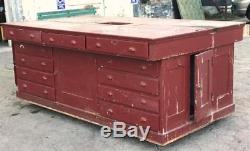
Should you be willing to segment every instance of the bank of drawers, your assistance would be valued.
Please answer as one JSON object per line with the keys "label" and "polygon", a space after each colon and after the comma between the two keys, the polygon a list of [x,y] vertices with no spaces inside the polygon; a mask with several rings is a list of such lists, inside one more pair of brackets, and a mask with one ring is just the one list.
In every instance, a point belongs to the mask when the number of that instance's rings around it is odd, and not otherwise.
{"label": "bank of drawers", "polygon": [[55,87],[54,74],[54,65],[52,55],[52,49],[50,48],[39,46],[21,43],[14,43],[14,47],[15,67],[15,73],[16,71],[18,90],[21,92],[23,92],[36,96],[50,100],[55,100],[55,90],[54,85]]}
{"label": "bank of drawers", "polygon": [[119,121],[124,121],[130,124],[134,125],[151,126],[151,130],[157,131],[159,124],[159,91],[160,87],[159,76],[159,62],[132,61],[128,59],[124,59],[115,57],[109,57],[105,58],[97,58],[98,70],[98,96],[100,100],[100,110],[102,115],[112,119],[115,119]]}

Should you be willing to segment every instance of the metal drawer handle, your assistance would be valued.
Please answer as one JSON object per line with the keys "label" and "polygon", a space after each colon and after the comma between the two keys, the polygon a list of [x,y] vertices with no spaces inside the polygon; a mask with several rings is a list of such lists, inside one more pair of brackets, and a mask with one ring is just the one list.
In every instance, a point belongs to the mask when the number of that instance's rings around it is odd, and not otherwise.
{"label": "metal drawer handle", "polygon": [[111,75],[107,75],[107,79],[109,80],[113,80],[113,76]]}
{"label": "metal drawer handle", "polygon": [[108,92],[107,94],[110,98],[111,96],[112,98],[113,94],[112,92]]}
{"label": "metal drawer handle", "polygon": [[109,116],[113,115],[113,110],[112,109],[108,109],[107,112],[108,117]]}
{"label": "metal drawer handle", "polygon": [[21,62],[25,62],[26,61],[25,58],[21,58]]}
{"label": "metal drawer handle", "polygon": [[27,72],[23,71],[22,70],[22,75],[27,75]]}
{"label": "metal drawer handle", "polygon": [[143,81],[141,81],[140,84],[142,87],[146,87],[147,85],[147,83]]}
{"label": "metal drawer handle", "polygon": [[144,123],[147,122],[147,118],[143,117],[142,118],[141,116],[140,121]]}
{"label": "metal drawer handle", "polygon": [[22,86],[23,88],[27,88],[28,87],[27,84],[23,84]]}
{"label": "metal drawer handle", "polygon": [[9,33],[12,37],[14,34],[14,32],[13,31],[9,31]]}
{"label": "metal drawer handle", "polygon": [[43,66],[46,66],[47,65],[46,62],[41,62],[42,67]]}
{"label": "metal drawer handle", "polygon": [[144,65],[140,68],[143,70],[147,70],[147,66]]}
{"label": "metal drawer handle", "polygon": [[101,43],[96,43],[96,47],[99,48],[101,48],[102,44],[101,46]]}
{"label": "metal drawer handle", "polygon": [[30,34],[30,38],[32,39],[36,37],[35,36],[34,34]]}
{"label": "metal drawer handle", "polygon": [[43,81],[44,80],[45,80],[49,79],[45,76],[42,76]]}
{"label": "metal drawer handle", "polygon": [[52,38],[49,38],[50,43],[51,42],[54,42],[55,40],[55,39],[51,37]]}
{"label": "metal drawer handle", "polygon": [[75,40],[71,40],[71,44],[74,45],[76,45],[77,42]]}
{"label": "metal drawer handle", "polygon": [[134,53],[136,52],[136,49],[133,47],[129,47],[128,51],[129,49],[129,52]]}
{"label": "metal drawer handle", "polygon": [[19,48],[24,49],[26,47],[22,44],[20,44]]}
{"label": "metal drawer handle", "polygon": [[141,105],[142,103],[143,105],[147,104],[147,101],[144,99],[142,99],[141,101]]}
{"label": "metal drawer handle", "polygon": [[48,91],[46,90],[43,91],[44,94],[48,94]]}

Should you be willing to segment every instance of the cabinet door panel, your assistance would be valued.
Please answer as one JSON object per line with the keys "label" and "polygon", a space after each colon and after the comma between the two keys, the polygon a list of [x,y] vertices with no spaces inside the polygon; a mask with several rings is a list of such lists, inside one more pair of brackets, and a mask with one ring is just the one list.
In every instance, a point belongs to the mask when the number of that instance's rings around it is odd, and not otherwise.
{"label": "cabinet door panel", "polygon": [[96,111],[97,105],[95,97],[97,97],[95,93],[97,88],[96,79],[96,61],[94,56],[79,52],[75,51],[74,52],[61,49],[57,49],[55,52],[55,64],[56,82],[57,90],[56,88],[57,101],[58,103],[76,108],[84,111],[88,111],[92,112]]}
{"label": "cabinet door panel", "polygon": [[199,121],[206,117],[210,115],[212,110],[212,79],[213,73],[212,75],[213,70],[212,68],[213,54],[213,50],[212,50],[202,53],[195,56],[195,116],[195,121]]}
{"label": "cabinet door panel", "polygon": [[232,98],[233,90],[233,45],[228,45],[230,46],[224,46],[219,48],[215,50],[214,56],[213,75],[213,84],[214,96],[214,100],[213,105],[215,109],[219,109],[227,106],[233,103],[233,96]]}

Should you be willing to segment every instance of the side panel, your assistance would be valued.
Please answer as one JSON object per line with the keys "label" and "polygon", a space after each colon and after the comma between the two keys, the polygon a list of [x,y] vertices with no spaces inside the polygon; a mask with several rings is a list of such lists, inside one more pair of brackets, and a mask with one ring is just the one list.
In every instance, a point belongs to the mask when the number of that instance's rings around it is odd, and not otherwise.
{"label": "side panel", "polygon": [[213,50],[210,50],[203,53],[199,54],[195,56],[195,103],[195,116],[194,114],[195,121],[199,121],[205,118],[211,114],[212,110],[212,79],[213,73],[212,75],[213,68],[212,70],[213,60]]}
{"label": "side panel", "polygon": [[56,85],[57,89],[56,90],[57,102],[62,105],[66,105],[80,110],[85,111],[95,112],[97,109],[96,94],[97,88],[96,65],[96,60],[94,56],[89,54],[84,53],[75,51],[73,54],[71,51],[60,49],[55,49],[55,63]]}
{"label": "side panel", "polygon": [[214,57],[213,76],[213,84],[214,98],[213,107],[216,109],[220,109],[229,105],[233,104],[233,51],[234,47],[233,44],[225,46],[221,47],[220,47],[215,50]]}

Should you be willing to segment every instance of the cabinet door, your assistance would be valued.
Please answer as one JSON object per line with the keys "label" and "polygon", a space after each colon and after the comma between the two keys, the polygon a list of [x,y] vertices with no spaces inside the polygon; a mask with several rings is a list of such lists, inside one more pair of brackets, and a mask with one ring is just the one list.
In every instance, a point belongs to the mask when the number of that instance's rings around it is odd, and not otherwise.
{"label": "cabinet door", "polygon": [[61,49],[55,49],[55,58],[56,90],[56,96],[57,96],[56,100],[58,104],[63,105],[74,108],[79,110],[91,112],[95,112],[97,108],[96,95],[97,85],[96,68],[96,60],[94,56],[90,54],[86,54],[81,52],[75,51],[69,51]]}
{"label": "cabinet door", "polygon": [[216,49],[214,53],[214,57],[213,74],[213,83],[214,97],[213,108],[217,110],[233,104],[233,52],[234,46],[232,45],[227,45],[229,46],[224,46]]}
{"label": "cabinet door", "polygon": [[212,76],[213,76],[212,72],[213,50],[212,50],[202,53],[195,56],[195,103],[195,121],[199,121],[206,117],[210,115],[212,110]]}

